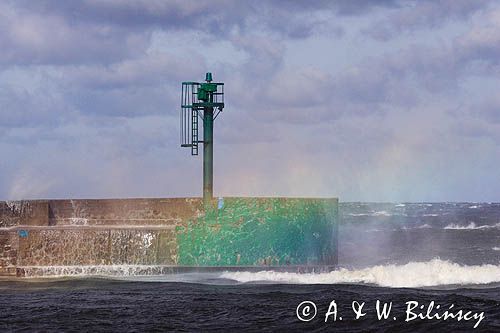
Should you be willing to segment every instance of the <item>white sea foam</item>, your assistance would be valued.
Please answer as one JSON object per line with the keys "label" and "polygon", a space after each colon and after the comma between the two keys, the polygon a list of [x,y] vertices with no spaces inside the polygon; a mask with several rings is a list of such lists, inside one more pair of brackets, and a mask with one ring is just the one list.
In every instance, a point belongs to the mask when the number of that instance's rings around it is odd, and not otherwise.
{"label": "white sea foam", "polygon": [[171,266],[151,265],[73,265],[71,266],[23,266],[21,267],[26,277],[80,277],[97,276],[106,277],[131,277],[140,276],[163,275],[171,272]]}
{"label": "white sea foam", "polygon": [[[400,229],[406,230],[421,229],[427,229],[432,228],[432,226],[428,224],[422,224],[424,225],[419,225],[408,227],[405,226]],[[399,229],[392,229],[393,231],[397,231]]]}
{"label": "white sea foam", "polygon": [[380,211],[375,211],[368,213],[347,213],[346,216],[361,217],[361,216],[380,217],[403,216],[408,216],[408,214],[404,213],[391,213],[384,210]]}
{"label": "white sea foam", "polygon": [[477,229],[477,227],[475,223],[474,222],[470,222],[467,226],[463,226],[456,224],[450,224],[445,227],[444,228],[444,229],[455,230],[466,230]]}
{"label": "white sea foam", "polygon": [[500,251],[500,247],[493,247],[492,250],[496,251]]}
{"label": "white sea foam", "polygon": [[[448,230],[474,230],[489,229],[500,228],[500,223],[493,225],[477,225],[473,222],[471,222],[467,225],[454,224],[454,223],[446,225],[443,229]],[[389,230],[395,231],[402,230],[425,229],[435,228],[429,224],[424,224],[422,225],[403,226]],[[362,230],[365,232],[374,232],[385,231],[388,229],[378,229],[371,228]]]}
{"label": "white sea foam", "polygon": [[[172,274],[171,267],[163,266],[133,265],[120,265],[30,267],[24,267],[27,276],[36,277],[82,277],[95,276],[144,281],[178,281],[202,283],[215,283],[222,284],[227,283],[228,280],[241,283],[254,282],[260,282],[300,284],[370,284],[384,287],[403,288],[433,287],[451,285],[477,285],[500,282],[500,265],[487,265],[465,266],[448,261],[434,259],[427,262],[413,262],[403,265],[382,265],[361,269],[341,269],[325,273],[293,273],[269,271],[251,272],[246,271],[215,273],[194,273]],[[500,251],[498,247],[492,249]]]}
{"label": "white sea foam", "polygon": [[392,216],[394,215],[386,211],[374,211],[376,212],[366,213],[350,213],[346,214],[349,216],[353,216],[357,217],[362,216]]}
{"label": "white sea foam", "polygon": [[374,212],[373,215],[374,216],[392,216],[392,214],[386,211],[376,211],[378,212]]}
{"label": "white sea foam", "polygon": [[444,228],[444,229],[455,230],[474,230],[483,229],[500,228],[500,223],[498,223],[494,225],[485,225],[477,226],[474,222],[470,222],[467,226],[463,226],[455,224],[450,224],[445,227]]}
{"label": "white sea foam", "polygon": [[221,277],[244,283],[263,281],[279,283],[306,284],[336,284],[341,283],[364,284],[374,284],[379,286],[399,288],[406,287],[410,288],[449,285],[473,285],[500,282],[500,265],[463,266],[452,262],[437,259],[426,262],[413,262],[403,265],[382,265],[356,270],[341,269],[326,273],[294,273],[267,271],[253,272],[224,272]]}

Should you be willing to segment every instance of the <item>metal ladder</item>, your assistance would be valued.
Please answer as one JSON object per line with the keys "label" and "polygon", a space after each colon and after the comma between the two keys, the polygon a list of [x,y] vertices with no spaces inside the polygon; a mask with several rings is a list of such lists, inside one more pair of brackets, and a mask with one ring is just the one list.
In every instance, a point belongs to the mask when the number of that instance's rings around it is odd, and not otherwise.
{"label": "metal ladder", "polygon": [[198,155],[198,111],[193,108],[191,109],[192,113],[191,115],[192,117],[192,122],[191,131],[192,129],[191,138],[191,154],[194,155]]}

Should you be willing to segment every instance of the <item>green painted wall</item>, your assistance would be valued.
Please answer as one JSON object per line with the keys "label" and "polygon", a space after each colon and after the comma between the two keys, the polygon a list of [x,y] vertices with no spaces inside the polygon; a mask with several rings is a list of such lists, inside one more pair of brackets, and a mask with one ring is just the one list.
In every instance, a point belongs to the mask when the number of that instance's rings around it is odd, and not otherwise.
{"label": "green painted wall", "polygon": [[205,215],[189,221],[186,226],[177,227],[178,264],[190,266],[243,266],[266,265],[277,266],[286,265],[337,264],[337,229],[338,201],[334,199],[247,198],[225,198],[223,206],[208,210]]}

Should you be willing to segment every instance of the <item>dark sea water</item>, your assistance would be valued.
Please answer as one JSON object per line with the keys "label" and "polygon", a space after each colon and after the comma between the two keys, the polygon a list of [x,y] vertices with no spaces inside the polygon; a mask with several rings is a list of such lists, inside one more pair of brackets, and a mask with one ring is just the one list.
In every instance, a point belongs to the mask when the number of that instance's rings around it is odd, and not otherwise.
{"label": "dark sea water", "polygon": [[[500,204],[472,203],[392,204],[343,203],[340,210],[341,224],[339,229],[340,269],[334,272],[301,274],[273,272],[233,272],[144,277],[132,276],[118,278],[90,277],[0,282],[0,331],[115,332],[186,331],[260,332],[264,331],[411,332],[500,332]],[[434,308],[429,313],[442,315],[446,309],[455,314],[460,310],[471,320],[415,319],[407,322],[407,301],[419,305],[410,312],[425,314],[430,303],[434,301]],[[314,302],[317,310],[314,318],[306,323],[297,318],[297,306],[304,301]],[[375,307],[378,299],[383,304],[392,302],[392,309],[387,319],[378,320]],[[362,310],[366,315],[356,320],[352,305],[353,301],[365,304]],[[333,313],[325,324],[325,315],[332,301],[337,305],[336,322]],[[299,315],[306,319],[311,315],[313,307],[299,309]],[[478,319],[471,316],[485,316],[474,329]]]}

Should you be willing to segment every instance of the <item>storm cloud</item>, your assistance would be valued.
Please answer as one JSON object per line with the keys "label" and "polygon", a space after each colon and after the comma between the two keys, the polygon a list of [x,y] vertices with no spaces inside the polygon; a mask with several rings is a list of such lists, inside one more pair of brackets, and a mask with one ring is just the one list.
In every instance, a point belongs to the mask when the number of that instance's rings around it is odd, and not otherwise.
{"label": "storm cloud", "polygon": [[21,1],[0,2],[0,185],[0,199],[85,197],[194,196],[201,195],[201,157],[192,157],[178,145],[180,81],[202,81],[205,72],[212,71],[215,79],[226,83],[226,108],[215,124],[215,195],[243,195],[338,196],[345,201],[498,201],[500,184],[500,102],[497,91],[500,66],[500,6],[494,1],[183,1]]}

